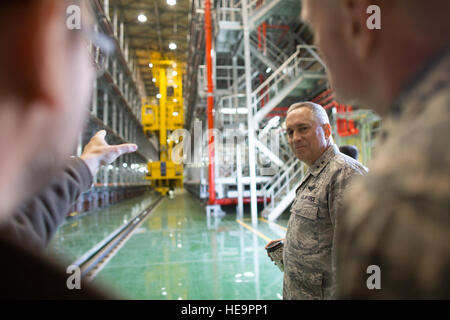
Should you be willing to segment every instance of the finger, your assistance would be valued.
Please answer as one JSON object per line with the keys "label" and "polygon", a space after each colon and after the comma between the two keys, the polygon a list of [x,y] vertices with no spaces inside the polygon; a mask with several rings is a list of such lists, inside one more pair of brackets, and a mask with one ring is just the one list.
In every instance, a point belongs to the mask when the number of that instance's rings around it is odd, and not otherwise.
{"label": "finger", "polygon": [[101,130],[97,132],[96,132],[95,136],[103,138],[105,138],[107,133],[106,130]]}
{"label": "finger", "polygon": [[94,141],[98,143],[99,142],[103,144],[107,144],[105,138],[107,134],[106,130],[101,130],[97,132],[96,133],[93,137],[92,137],[90,141]]}
{"label": "finger", "polygon": [[138,149],[138,146],[135,144],[126,143],[126,144],[111,146],[111,150],[112,149],[116,152],[117,156],[124,155],[122,154],[134,152]]}

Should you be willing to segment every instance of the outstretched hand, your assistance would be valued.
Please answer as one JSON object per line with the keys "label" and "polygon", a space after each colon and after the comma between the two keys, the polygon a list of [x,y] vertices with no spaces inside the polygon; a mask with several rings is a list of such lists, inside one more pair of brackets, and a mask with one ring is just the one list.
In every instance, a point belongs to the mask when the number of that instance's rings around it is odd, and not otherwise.
{"label": "outstretched hand", "polygon": [[94,177],[100,166],[110,164],[120,156],[127,153],[135,152],[138,148],[136,144],[127,143],[119,145],[109,145],[105,140],[106,134],[107,134],[105,130],[101,130],[94,135],[89,142],[84,148],[82,155],[80,157],[86,163]]}

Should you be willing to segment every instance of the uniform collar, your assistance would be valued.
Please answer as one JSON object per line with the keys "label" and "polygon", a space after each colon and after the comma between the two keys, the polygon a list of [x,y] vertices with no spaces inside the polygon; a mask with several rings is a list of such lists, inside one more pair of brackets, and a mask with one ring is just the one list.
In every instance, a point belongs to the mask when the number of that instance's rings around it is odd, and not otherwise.
{"label": "uniform collar", "polygon": [[[319,174],[322,170],[330,161],[335,155],[339,153],[339,151],[338,147],[334,144],[330,145],[325,151],[308,169],[308,173],[309,173],[315,177]],[[306,176],[308,175],[307,173]]]}
{"label": "uniform collar", "polygon": [[450,53],[450,46],[448,46],[438,52],[434,57],[429,60],[403,88],[392,105],[390,109],[390,116],[396,119],[400,118],[404,111],[404,106],[407,99],[417,91],[417,87],[423,84],[425,79],[430,78],[434,71],[440,72],[442,69],[438,67],[448,61]]}
{"label": "uniform collar", "polygon": [[435,91],[440,90],[448,81],[448,71],[450,64],[450,47],[445,48],[429,61],[404,88],[398,96],[391,108],[389,114],[384,121],[383,128],[379,139],[378,144],[385,142],[395,129],[400,119],[405,122],[407,117],[411,118],[415,118],[426,109],[426,105],[424,99],[433,95]]}

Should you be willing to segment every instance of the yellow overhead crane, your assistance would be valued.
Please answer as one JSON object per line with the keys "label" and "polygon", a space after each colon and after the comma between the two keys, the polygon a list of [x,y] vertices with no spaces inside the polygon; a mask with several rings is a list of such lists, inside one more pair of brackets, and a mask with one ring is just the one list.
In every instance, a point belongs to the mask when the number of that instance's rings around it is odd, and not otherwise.
{"label": "yellow overhead crane", "polygon": [[[171,158],[172,151],[176,143],[181,143],[181,141],[174,141],[170,139],[170,133],[175,130],[183,128],[184,120],[182,86],[182,65],[173,60],[163,59],[158,53],[152,54],[153,74],[155,84],[159,89],[158,99],[152,99],[153,101],[144,99],[142,109],[142,122],[145,134],[159,136],[160,157],[159,161],[150,161],[148,164],[148,173],[146,179],[151,180],[153,188],[165,196],[170,190],[178,187],[182,187],[183,175],[183,165],[175,163]],[[155,101],[159,100],[159,104]]]}

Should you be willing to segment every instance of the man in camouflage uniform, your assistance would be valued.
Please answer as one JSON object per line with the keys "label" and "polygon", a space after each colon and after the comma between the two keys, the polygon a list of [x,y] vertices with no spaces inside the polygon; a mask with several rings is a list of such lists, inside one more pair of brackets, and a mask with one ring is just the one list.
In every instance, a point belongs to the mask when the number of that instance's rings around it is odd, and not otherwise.
{"label": "man in camouflage uniform", "polygon": [[[338,233],[339,251],[337,263],[340,298],[380,298],[384,299],[411,298],[450,298],[450,152],[448,140],[450,136],[450,26],[447,21],[450,4],[447,0],[399,0],[377,1],[381,14],[381,30],[372,30],[366,26],[368,1],[305,0],[302,15],[314,27],[318,47],[327,65],[332,87],[339,98],[345,102],[353,102],[372,107],[384,117],[383,129],[368,175],[354,184],[342,212],[344,213]],[[380,273],[369,271],[368,266],[378,266]],[[380,289],[371,287],[378,277]]]}
{"label": "man in camouflage uniform", "polygon": [[283,299],[329,299],[334,297],[333,275],[331,271],[332,255],[335,251],[334,240],[335,230],[340,219],[337,212],[341,205],[343,196],[351,178],[356,175],[363,175],[366,171],[365,167],[355,160],[339,152],[338,148],[333,142],[331,135],[331,127],[325,110],[319,105],[309,102],[293,104],[287,112],[286,125],[287,134],[289,143],[295,155],[309,167],[296,193],[296,197],[291,207],[291,213],[288,225],[283,254],[284,270]]}

